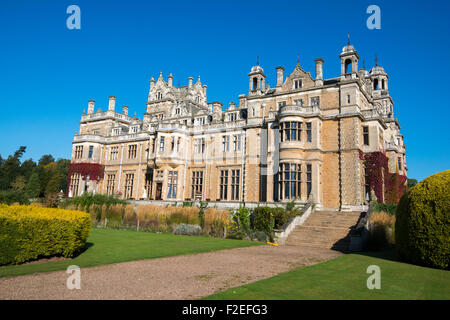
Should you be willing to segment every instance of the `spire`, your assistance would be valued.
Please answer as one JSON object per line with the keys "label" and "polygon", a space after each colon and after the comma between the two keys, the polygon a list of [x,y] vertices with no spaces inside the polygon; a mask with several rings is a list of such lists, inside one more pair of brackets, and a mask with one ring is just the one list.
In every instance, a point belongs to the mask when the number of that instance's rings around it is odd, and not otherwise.
{"label": "spire", "polygon": [[378,62],[379,58],[378,59],[378,54],[375,54],[375,60],[376,66],[378,66]]}
{"label": "spire", "polygon": [[257,57],[257,61],[256,65],[259,66],[259,54]]}
{"label": "spire", "polygon": [[348,38],[348,45],[350,45],[351,44],[350,39],[350,34],[349,32],[347,36]]}
{"label": "spire", "polygon": [[300,64],[299,61],[300,57],[300,53],[297,53],[297,59],[296,68],[300,68]]}

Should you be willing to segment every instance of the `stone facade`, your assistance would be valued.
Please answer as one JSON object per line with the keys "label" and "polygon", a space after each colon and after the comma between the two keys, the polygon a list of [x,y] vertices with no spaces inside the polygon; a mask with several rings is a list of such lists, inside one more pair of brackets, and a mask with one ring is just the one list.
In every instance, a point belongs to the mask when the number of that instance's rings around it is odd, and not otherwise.
{"label": "stone facade", "polygon": [[122,197],[137,200],[191,201],[196,200],[245,203],[295,201],[316,203],[319,207],[351,210],[363,206],[367,200],[364,169],[358,153],[385,151],[389,159],[389,170],[406,175],[405,148],[398,121],[393,117],[393,101],[388,90],[388,76],[382,67],[377,65],[368,71],[358,67],[359,55],[350,43],[341,52],[341,73],[339,77],[323,79],[323,59],[316,59],[316,74],[315,79],[298,64],[285,79],[283,67],[277,67],[276,85],[273,89],[268,84],[263,68],[258,64],[249,71],[249,92],[238,96],[238,105],[231,101],[226,109],[221,102],[207,102],[207,86],[190,77],[186,86],[174,87],[172,74],[165,80],[161,72],[158,79],[151,78],[146,111],[142,119],[128,115],[128,107],[124,106],[121,113],[115,111],[115,97],[110,97],[107,111],[95,110],[95,101],[89,101],[87,114],[82,114],[79,133],[75,134],[73,142],[72,162],[98,163],[105,166],[103,179],[92,181],[76,175],[70,179],[69,196],[78,195],[85,191],[118,194]]}

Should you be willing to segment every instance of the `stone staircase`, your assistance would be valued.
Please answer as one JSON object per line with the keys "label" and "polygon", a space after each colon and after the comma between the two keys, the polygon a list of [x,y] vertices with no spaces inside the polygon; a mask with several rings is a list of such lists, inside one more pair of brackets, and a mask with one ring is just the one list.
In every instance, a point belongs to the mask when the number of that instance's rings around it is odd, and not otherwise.
{"label": "stone staircase", "polygon": [[348,251],[350,240],[350,232],[352,227],[356,225],[360,216],[360,212],[324,211],[316,211],[312,213],[302,225],[296,227],[290,234],[286,241],[285,245],[303,246],[321,248],[327,248],[345,252]]}

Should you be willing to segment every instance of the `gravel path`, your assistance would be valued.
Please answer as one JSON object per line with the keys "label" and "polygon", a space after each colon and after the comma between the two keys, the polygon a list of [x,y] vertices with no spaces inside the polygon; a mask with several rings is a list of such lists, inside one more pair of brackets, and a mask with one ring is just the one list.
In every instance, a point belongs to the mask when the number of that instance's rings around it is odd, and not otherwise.
{"label": "gravel path", "polygon": [[216,251],[212,252],[120,263],[86,268],[81,268],[81,289],[68,290],[65,283],[70,275],[63,271],[4,278],[0,278],[0,299],[144,299],[196,299],[234,287],[266,278],[301,267],[318,263],[338,257],[343,254],[334,250],[292,246],[282,246],[276,247],[267,245]]}

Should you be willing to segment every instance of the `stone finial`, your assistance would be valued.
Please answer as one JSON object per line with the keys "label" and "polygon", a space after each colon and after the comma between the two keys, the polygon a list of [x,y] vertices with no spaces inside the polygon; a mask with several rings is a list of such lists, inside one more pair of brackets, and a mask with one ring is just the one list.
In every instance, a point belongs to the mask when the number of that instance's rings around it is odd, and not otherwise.
{"label": "stone finial", "polygon": [[189,88],[191,88],[193,83],[193,77],[189,77],[188,80],[188,84]]}
{"label": "stone finial", "polygon": [[89,100],[88,103],[88,114],[90,114],[94,113],[94,111],[95,101],[93,100]]}
{"label": "stone finial", "polygon": [[128,112],[129,108],[128,106],[123,106],[122,109],[122,114],[128,116]]}
{"label": "stone finial", "polygon": [[168,86],[171,87],[172,87],[173,83],[173,78],[174,78],[171,72],[168,77]]}
{"label": "stone finial", "polygon": [[285,68],[281,66],[277,66],[279,67],[276,67],[277,74],[277,78],[276,87],[281,87],[283,85],[284,79],[283,73],[284,69]]}

